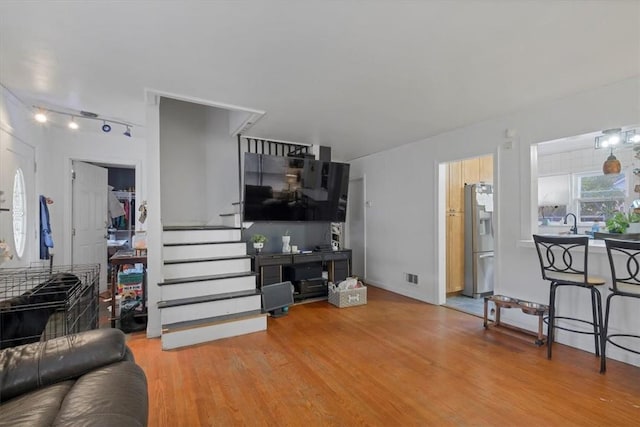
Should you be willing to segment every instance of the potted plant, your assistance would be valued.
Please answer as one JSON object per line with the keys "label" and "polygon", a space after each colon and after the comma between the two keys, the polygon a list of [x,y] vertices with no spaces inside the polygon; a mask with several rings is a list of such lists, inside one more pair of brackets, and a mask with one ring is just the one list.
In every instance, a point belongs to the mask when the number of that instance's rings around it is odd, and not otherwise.
{"label": "potted plant", "polygon": [[628,216],[629,226],[627,232],[630,233],[640,233],[640,214],[633,211],[631,212],[630,212]]}
{"label": "potted plant", "polygon": [[258,253],[263,249],[264,245],[264,243],[268,240],[267,237],[261,234],[254,234],[251,239],[252,243],[253,241],[253,246],[256,251],[256,253]]}
{"label": "potted plant", "polygon": [[616,212],[610,218],[606,220],[607,229],[609,233],[617,233],[621,234],[626,232],[626,231],[629,226],[629,221],[627,215],[621,212]]}

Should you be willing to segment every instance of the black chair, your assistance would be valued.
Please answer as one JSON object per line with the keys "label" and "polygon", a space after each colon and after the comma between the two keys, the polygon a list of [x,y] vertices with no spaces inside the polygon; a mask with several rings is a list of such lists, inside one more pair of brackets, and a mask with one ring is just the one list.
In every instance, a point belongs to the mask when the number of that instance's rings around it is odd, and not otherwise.
{"label": "black chair", "polygon": [[[547,339],[547,356],[550,360],[552,353],[552,345],[554,338],[554,328],[576,333],[594,335],[595,355],[600,356],[600,340],[602,329],[602,308],[601,295],[597,287],[605,284],[605,280],[598,277],[589,277],[588,272],[588,248],[589,236],[555,236],[533,235],[540,263],[543,280],[550,280],[549,314],[545,320],[548,326]],[[589,289],[591,297],[592,319],[588,320],[573,317],[556,315],[556,293],[558,288],[563,286],[572,286]],[[590,325],[593,330],[576,329],[570,322],[578,322]],[[565,326],[557,325],[557,320],[561,321]]]}
{"label": "black chair", "polygon": [[628,347],[620,342],[616,343],[614,339],[621,338],[626,342],[625,338],[640,339],[640,335],[634,335],[626,333],[619,333],[609,334],[609,317],[611,302],[614,296],[635,298],[640,299],[640,242],[609,239],[605,239],[606,246],[611,270],[612,282],[611,293],[607,298],[606,305],[605,318],[601,341],[602,341],[601,373],[606,372],[606,344],[608,342],[617,347],[640,355],[640,351]]}

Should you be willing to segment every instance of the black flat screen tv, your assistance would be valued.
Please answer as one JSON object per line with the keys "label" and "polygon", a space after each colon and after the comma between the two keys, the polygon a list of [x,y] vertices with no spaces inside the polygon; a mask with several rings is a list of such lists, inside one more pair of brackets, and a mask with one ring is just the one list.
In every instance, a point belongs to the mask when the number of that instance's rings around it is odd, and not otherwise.
{"label": "black flat screen tv", "polygon": [[252,153],[245,153],[244,162],[244,221],[308,221],[345,222],[346,216],[349,176],[349,164],[304,158],[276,156]]}

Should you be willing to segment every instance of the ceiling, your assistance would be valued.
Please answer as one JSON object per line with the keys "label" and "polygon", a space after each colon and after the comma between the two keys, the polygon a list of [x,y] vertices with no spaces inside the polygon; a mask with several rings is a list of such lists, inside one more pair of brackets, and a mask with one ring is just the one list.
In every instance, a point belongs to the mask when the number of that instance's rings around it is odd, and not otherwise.
{"label": "ceiling", "polygon": [[349,160],[528,107],[534,104],[640,75],[640,1],[468,0],[397,1],[130,1],[55,2],[1,0],[0,5],[0,82],[26,102],[99,113],[104,116],[145,125],[145,88],[265,111],[266,115],[248,132],[253,136],[332,146],[334,158]]}

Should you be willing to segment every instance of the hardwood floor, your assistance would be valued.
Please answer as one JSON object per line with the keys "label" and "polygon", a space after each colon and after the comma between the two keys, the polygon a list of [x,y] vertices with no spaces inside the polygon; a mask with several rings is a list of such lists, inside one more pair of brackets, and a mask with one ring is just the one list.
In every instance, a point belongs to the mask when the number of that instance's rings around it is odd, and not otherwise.
{"label": "hardwood floor", "polygon": [[508,426],[550,425],[609,426],[638,425],[640,418],[640,368],[610,360],[605,375],[599,374],[599,361],[594,355],[562,345],[554,345],[553,361],[547,360],[545,347],[537,348],[529,336],[518,337],[497,329],[484,330],[481,319],[454,310],[423,303],[369,286],[368,305],[341,309],[329,305],[326,301],[293,306],[288,316],[269,320],[267,331],[172,351],[161,351],[159,339],[148,340],[141,334],[130,336],[129,345],[146,373],[149,385],[150,426],[204,426],[263,425],[267,426],[364,425],[485,425]]}

